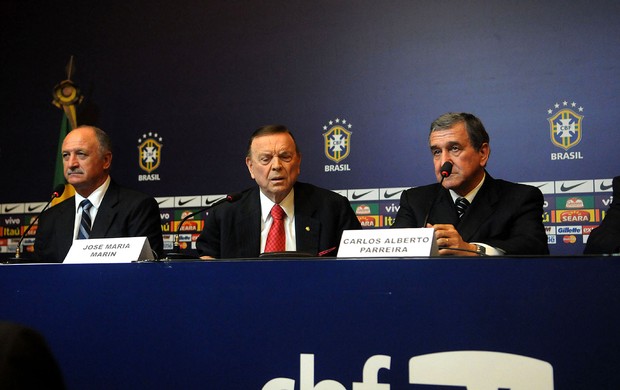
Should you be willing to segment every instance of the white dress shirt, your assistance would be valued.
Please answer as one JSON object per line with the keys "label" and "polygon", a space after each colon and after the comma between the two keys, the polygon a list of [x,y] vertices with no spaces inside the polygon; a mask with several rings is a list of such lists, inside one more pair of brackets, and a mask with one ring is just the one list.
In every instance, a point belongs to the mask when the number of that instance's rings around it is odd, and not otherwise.
{"label": "white dress shirt", "polygon": [[77,239],[80,225],[81,221],[82,209],[80,206],[81,200],[88,199],[92,203],[92,207],[90,208],[89,213],[91,220],[91,229],[94,224],[97,214],[104,196],[110,184],[111,180],[110,176],[108,176],[105,182],[86,198],[80,195],[76,191],[75,197],[76,217],[74,223],[74,231],[73,240]]}
{"label": "white dress shirt", "polygon": [[[284,226],[286,241],[286,251],[296,251],[295,219],[294,208],[294,188],[290,192],[279,204],[286,214],[284,221]],[[264,252],[266,241],[273,219],[270,214],[270,212],[275,203],[272,201],[260,191],[261,215],[261,240],[260,253]]]}

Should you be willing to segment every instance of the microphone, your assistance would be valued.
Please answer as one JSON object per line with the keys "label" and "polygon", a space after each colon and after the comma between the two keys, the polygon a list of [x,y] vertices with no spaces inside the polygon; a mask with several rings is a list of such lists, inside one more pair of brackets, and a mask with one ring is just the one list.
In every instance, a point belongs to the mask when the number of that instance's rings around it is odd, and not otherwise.
{"label": "microphone", "polygon": [[445,178],[447,178],[451,174],[453,166],[452,162],[447,161],[440,167],[440,173],[442,177],[440,181],[440,185],[436,195],[433,199],[428,211],[425,217],[423,225],[421,226],[422,228],[426,227],[430,214],[436,202],[436,200],[441,190],[442,184]]}
{"label": "microphone", "polygon": [[21,259],[21,245],[27,234],[35,223],[38,221],[39,217],[49,206],[54,199],[60,197],[64,192],[65,188],[65,184],[58,184],[55,188],[51,195],[51,199],[50,199],[42,210],[28,226],[24,233],[21,236],[16,249],[15,256],[8,261],[13,262],[19,262]]}
{"label": "microphone", "polygon": [[186,259],[195,259],[196,257],[181,253],[180,252],[180,234],[182,226],[188,219],[198,214],[206,211],[210,209],[223,203],[231,203],[235,202],[241,198],[242,194],[240,193],[232,193],[206,207],[202,208],[197,211],[187,215],[181,220],[176,230],[174,239],[172,252],[167,253],[165,260]]}

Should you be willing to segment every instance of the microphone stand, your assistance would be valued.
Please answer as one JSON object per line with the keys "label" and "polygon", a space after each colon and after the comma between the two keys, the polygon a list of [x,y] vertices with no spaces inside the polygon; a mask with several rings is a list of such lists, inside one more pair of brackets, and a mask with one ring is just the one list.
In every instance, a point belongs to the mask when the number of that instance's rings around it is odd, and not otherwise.
{"label": "microphone stand", "polygon": [[26,236],[31,229],[38,220],[40,216],[43,212],[47,210],[51,203],[54,199],[60,197],[64,191],[65,186],[63,184],[58,186],[52,194],[50,199],[39,214],[35,218],[33,221],[31,221],[24,233],[21,236],[16,248],[15,256],[7,259],[6,263],[9,264],[22,263],[26,262],[21,257],[21,245]]}
{"label": "microphone stand", "polygon": [[433,199],[426,215],[423,223],[422,228],[426,227],[430,214],[434,206],[439,195],[439,191],[441,191],[442,184],[445,178],[447,178],[451,173],[453,165],[451,162],[447,161],[440,167],[440,173],[442,177],[439,183],[440,185],[436,195]]}

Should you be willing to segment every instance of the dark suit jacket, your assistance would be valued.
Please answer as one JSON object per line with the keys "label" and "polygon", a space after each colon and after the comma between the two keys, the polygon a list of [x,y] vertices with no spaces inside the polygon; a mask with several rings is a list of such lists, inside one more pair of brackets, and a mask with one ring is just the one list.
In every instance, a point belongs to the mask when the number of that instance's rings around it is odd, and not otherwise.
{"label": "dark suit jacket", "polygon": [[[362,228],[348,200],[344,197],[331,191],[308,184],[297,182],[294,187],[295,223],[297,251],[316,255],[324,251],[331,250],[327,255],[335,257],[343,230]],[[196,243],[199,256],[207,255],[217,258],[257,258],[260,253],[261,210],[258,186],[243,192],[241,199],[234,203],[225,203],[212,209],[205,218],[203,230]]]}
{"label": "dark suit jacket", "polygon": [[542,221],[544,199],[540,190],[534,187],[494,179],[487,173],[485,181],[461,220],[459,220],[454,203],[449,192],[438,183],[406,190],[401,197],[400,206],[393,228],[421,227],[432,202],[436,197],[436,202],[427,221],[432,224],[453,224],[465,242],[480,242],[503,250],[509,255],[539,255],[548,254],[547,237]]}
{"label": "dark suit jacket", "polygon": [[[159,208],[154,198],[142,193],[120,186],[112,180],[109,187],[105,194],[92,227],[90,238],[136,237],[141,236],[147,236],[152,249],[160,258],[163,253],[163,241]],[[62,262],[66,256],[72,244],[76,214],[75,209],[75,197],[71,197],[41,214],[35,240],[35,254],[38,261],[45,262]]]}
{"label": "dark suit jacket", "polygon": [[604,218],[599,227],[595,228],[590,234],[584,252],[586,254],[607,254],[620,252],[620,176],[613,178],[613,200]]}

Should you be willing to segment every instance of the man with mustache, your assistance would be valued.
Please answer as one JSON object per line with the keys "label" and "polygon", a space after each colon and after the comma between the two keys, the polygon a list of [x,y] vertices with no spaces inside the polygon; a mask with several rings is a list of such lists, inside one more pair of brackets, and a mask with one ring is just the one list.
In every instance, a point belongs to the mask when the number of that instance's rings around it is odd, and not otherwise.
{"label": "man with mustache", "polygon": [[250,174],[258,186],[244,191],[239,200],[233,203],[225,203],[211,209],[204,222],[204,228],[196,243],[198,252],[202,259],[217,258],[254,258],[265,252],[300,252],[314,256],[335,256],[343,230],[362,228],[348,200],[344,197],[331,191],[296,181],[300,172],[301,154],[292,133],[283,125],[271,125],[258,128],[250,138],[246,159],[246,164]]}
{"label": "man with mustache", "polygon": [[474,256],[479,255],[548,255],[547,237],[542,221],[544,199],[540,190],[534,187],[495,179],[488,174],[486,167],[490,153],[489,136],[480,120],[470,113],[447,113],[439,117],[430,125],[429,144],[437,180],[441,180],[441,167],[447,162],[452,163],[452,172],[440,183],[413,188],[403,192],[393,228],[430,227],[434,228],[440,255]]}
{"label": "man with mustache", "polygon": [[63,262],[74,239],[97,238],[130,237],[146,236],[154,252],[160,257],[163,253],[163,242],[158,204],[153,197],[121,186],[112,180],[109,174],[112,160],[111,142],[109,136],[99,128],[88,126],[81,126],[68,133],[63,142],[62,151],[65,178],[75,189],[76,195],[49,209],[41,215],[35,241],[35,254],[40,262]]}

